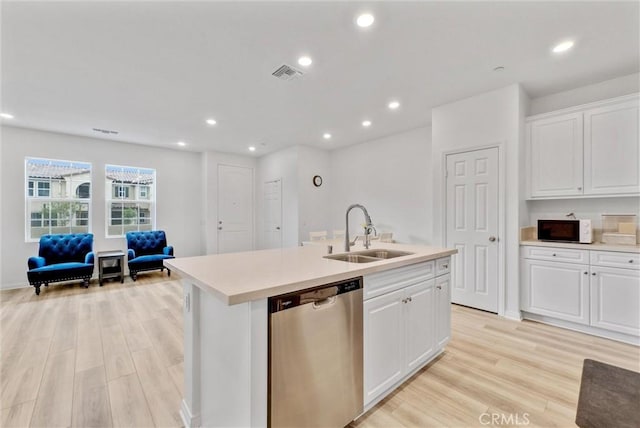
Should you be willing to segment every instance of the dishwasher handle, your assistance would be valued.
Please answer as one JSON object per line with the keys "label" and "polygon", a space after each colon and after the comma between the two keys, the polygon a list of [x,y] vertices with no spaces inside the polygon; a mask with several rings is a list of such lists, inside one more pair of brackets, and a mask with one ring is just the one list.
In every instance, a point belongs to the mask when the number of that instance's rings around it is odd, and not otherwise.
{"label": "dishwasher handle", "polygon": [[268,301],[270,314],[284,310],[290,309],[307,304],[313,304],[313,309],[319,309],[330,305],[334,303],[338,295],[344,294],[361,289],[363,286],[363,281],[362,277],[357,277],[308,289],[269,298]]}
{"label": "dishwasher handle", "polygon": [[313,309],[322,309],[322,308],[331,306],[336,303],[337,297],[338,296],[333,296],[324,299],[313,302]]}

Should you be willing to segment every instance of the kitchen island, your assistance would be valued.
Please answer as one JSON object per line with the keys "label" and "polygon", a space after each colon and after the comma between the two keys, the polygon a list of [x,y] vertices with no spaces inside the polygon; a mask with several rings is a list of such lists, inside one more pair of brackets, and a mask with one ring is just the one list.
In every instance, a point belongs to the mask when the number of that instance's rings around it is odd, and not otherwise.
{"label": "kitchen island", "polygon": [[[412,254],[365,263],[353,263],[325,258],[327,246],[313,246],[174,259],[165,261],[167,267],[181,273],[184,292],[184,346],[185,388],[180,412],[185,426],[238,426],[267,427],[268,420],[268,298],[351,278],[364,277],[364,412],[441,352],[450,335],[450,257],[457,250],[386,243],[375,243],[371,248],[390,249]],[[411,310],[407,304],[413,297],[416,302]],[[402,316],[402,320],[395,323],[387,322]],[[405,327],[411,331],[406,332],[396,330]],[[352,252],[363,249],[355,246]],[[386,344],[387,339],[396,342]]]}

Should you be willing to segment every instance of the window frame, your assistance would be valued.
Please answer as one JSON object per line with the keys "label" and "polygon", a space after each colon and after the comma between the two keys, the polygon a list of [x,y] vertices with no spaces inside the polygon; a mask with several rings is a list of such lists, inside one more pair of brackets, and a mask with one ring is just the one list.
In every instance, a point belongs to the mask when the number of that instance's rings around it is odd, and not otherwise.
{"label": "window frame", "polygon": [[[31,210],[31,201],[43,203],[43,208],[46,204],[50,205],[57,203],[70,203],[68,222],[68,233],[73,233],[73,228],[86,227],[87,231],[78,233],[93,233],[92,215],[93,207],[93,163],[83,160],[69,160],[26,156],[24,160],[24,217],[25,243],[39,242],[41,235],[36,237],[32,236],[33,222],[39,222],[39,228],[49,228],[45,234],[51,234],[55,232],[51,228],[64,227],[58,225],[61,217],[51,218],[45,218],[40,211],[36,212]],[[88,170],[88,178],[83,179],[82,183],[89,183],[89,198],[80,198],[73,192],[65,192],[65,196],[59,197],[52,197],[52,183],[61,180],[53,178],[46,179],[39,177],[30,180],[28,165],[30,161],[49,162],[72,165],[77,164],[86,165]],[[81,220],[86,221],[87,225],[78,225],[76,215],[79,210],[73,209],[75,204],[87,205],[86,218],[83,216]],[[48,196],[40,196],[40,191],[46,188]],[[75,180],[73,173],[69,182],[72,186]],[[34,218],[32,214],[39,214],[39,218]]]}
{"label": "window frame", "polygon": [[[137,214],[135,225],[140,232],[140,225],[150,225],[153,231],[156,227],[156,205],[157,203],[156,196],[157,169],[149,167],[128,166],[109,164],[105,164],[104,172],[105,186],[109,185],[109,191],[105,194],[109,196],[105,200],[105,239],[126,237],[125,227],[129,227],[133,225],[125,223],[126,218],[124,214],[127,204],[135,205]],[[145,173],[151,172],[153,177],[151,185],[148,183],[142,184],[134,182],[116,181],[108,178],[108,170],[119,168],[126,170],[137,170],[139,176],[143,170]],[[113,217],[113,203],[122,203],[120,213],[121,217]],[[140,204],[149,206],[149,214],[141,215],[140,208]],[[122,233],[120,234],[110,234],[110,228],[119,227]],[[146,198],[141,198],[139,191],[142,187],[146,187]],[[125,189],[124,196],[117,197],[124,193],[120,191]],[[112,224],[114,219],[120,224]],[[144,217],[144,224],[140,221]]]}

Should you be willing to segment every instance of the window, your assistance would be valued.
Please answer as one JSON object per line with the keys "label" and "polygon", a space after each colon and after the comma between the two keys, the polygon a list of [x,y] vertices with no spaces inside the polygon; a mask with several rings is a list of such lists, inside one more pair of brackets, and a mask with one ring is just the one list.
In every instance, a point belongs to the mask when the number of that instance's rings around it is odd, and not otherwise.
{"label": "window", "polygon": [[84,162],[66,161],[49,159],[25,158],[26,215],[25,237],[27,241],[35,241],[45,234],[68,233],[90,233],[91,164]]}
{"label": "window", "polygon": [[109,165],[105,167],[106,184],[106,194],[111,196],[107,201],[106,211],[107,215],[107,237],[114,237],[123,236],[129,231],[136,231],[153,230],[155,222],[155,202],[154,198],[155,188],[155,177],[156,173],[154,169]]}

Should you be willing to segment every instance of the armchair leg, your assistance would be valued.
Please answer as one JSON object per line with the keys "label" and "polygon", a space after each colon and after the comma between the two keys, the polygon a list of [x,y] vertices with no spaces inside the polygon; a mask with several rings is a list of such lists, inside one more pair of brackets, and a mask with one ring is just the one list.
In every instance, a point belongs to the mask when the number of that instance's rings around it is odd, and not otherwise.
{"label": "armchair leg", "polygon": [[171,275],[171,270],[167,268],[168,276],[169,278]]}
{"label": "armchair leg", "polygon": [[88,288],[89,286],[89,281],[88,279],[84,279],[83,282],[83,284],[82,284],[84,288]]}
{"label": "armchair leg", "polygon": [[42,286],[38,285],[34,285],[35,289],[35,294],[38,295],[40,294],[40,287]]}
{"label": "armchair leg", "polygon": [[130,272],[130,275],[133,281],[135,282],[137,279],[137,273],[135,272]]}

